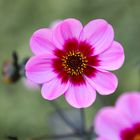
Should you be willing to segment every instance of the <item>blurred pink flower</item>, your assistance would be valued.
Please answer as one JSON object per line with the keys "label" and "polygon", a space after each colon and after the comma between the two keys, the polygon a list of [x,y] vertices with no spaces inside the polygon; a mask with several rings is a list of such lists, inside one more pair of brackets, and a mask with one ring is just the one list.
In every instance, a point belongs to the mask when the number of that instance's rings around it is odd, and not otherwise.
{"label": "blurred pink flower", "polygon": [[125,93],[122,95],[120,97],[117,101],[115,105],[115,107],[105,107],[100,110],[97,114],[96,118],[95,119],[95,130],[97,134],[100,137],[96,140],[140,140],[140,92],[130,92],[126,93]]}
{"label": "blurred pink flower", "polygon": [[24,78],[23,77],[22,82],[27,89],[34,90],[38,90],[39,88],[39,84],[37,84],[30,80],[26,78]]}
{"label": "blurred pink flower", "polygon": [[112,26],[103,19],[97,19],[90,22],[84,26],[76,19],[67,19],[60,22],[51,29],[46,28],[38,30],[33,34],[30,41],[30,45],[31,49],[35,56],[34,56],[27,62],[26,67],[26,74],[27,78],[37,83],[42,84],[42,88],[41,92],[43,97],[49,100],[53,100],[64,94],[65,97],[68,103],[74,107],[79,108],[83,108],[88,107],[95,101],[96,95],[96,90],[103,95],[107,95],[112,93],[116,90],[118,82],[115,75],[106,70],[115,70],[121,67],[124,61],[124,52],[122,46],[118,42],[114,41],[114,32]]}

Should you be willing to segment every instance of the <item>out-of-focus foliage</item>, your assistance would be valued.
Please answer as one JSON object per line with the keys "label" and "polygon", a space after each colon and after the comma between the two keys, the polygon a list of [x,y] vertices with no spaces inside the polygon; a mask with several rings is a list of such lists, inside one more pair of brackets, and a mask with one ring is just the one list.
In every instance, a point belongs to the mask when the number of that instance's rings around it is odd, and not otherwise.
{"label": "out-of-focus foliage", "polygon": [[[99,106],[100,101],[99,98],[104,101],[105,104],[112,104],[118,95],[122,92],[130,90],[138,90],[140,85],[140,59],[139,55],[140,51],[140,0],[39,0],[0,0],[0,56],[1,60],[0,67],[1,67],[4,60],[11,57],[11,54],[14,49],[18,52],[21,62],[24,57],[32,55],[29,46],[29,40],[32,33],[39,28],[43,28],[49,26],[49,24],[55,20],[71,17],[77,18],[81,20],[85,24],[89,21],[96,18],[104,18],[113,25],[115,32],[115,39],[122,43],[124,47],[126,56],[125,65],[121,69],[116,72],[118,76],[119,80],[119,85],[116,94],[104,97],[99,97],[95,103],[91,107],[86,110],[88,118],[88,124],[91,123],[94,112]],[[4,136],[9,134],[13,135],[17,135],[24,139],[32,135],[34,136],[44,134],[50,131],[47,124],[47,120],[48,114],[52,109],[48,101],[43,100],[40,94],[40,91],[30,91],[23,86],[21,82],[17,83],[14,85],[5,85],[1,80],[0,87],[0,140]],[[58,99],[62,106],[67,106],[62,97],[62,98]]]}

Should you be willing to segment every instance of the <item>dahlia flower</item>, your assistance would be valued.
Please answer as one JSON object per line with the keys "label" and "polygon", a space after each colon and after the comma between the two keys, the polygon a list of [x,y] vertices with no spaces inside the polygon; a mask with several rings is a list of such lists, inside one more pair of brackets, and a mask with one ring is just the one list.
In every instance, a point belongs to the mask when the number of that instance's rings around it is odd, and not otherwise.
{"label": "dahlia flower", "polygon": [[30,58],[26,65],[26,74],[27,78],[39,84],[42,84],[41,92],[43,97],[48,100],[53,100],[64,94],[65,98],[68,103],[74,107],[79,108],[83,108],[88,107],[95,101],[96,95],[96,90],[103,95],[107,95],[113,93],[117,87],[118,82],[116,76],[106,70],[115,70],[121,67],[123,63],[124,59],[124,52],[122,47],[120,43],[114,41],[114,32],[112,26],[103,19],[98,19],[90,21],[87,25],[84,26],[76,19],[69,18],[71,19],[66,19],[58,23],[55,27],[50,29],[46,28],[40,29],[35,32],[32,36],[30,41],[30,45],[31,49],[35,56]]}
{"label": "dahlia flower", "polygon": [[129,93],[125,93],[122,95],[120,97],[117,101],[115,105],[115,107],[105,107],[98,112],[96,117],[95,118],[95,130],[97,134],[100,137],[96,140],[140,140],[140,92],[131,92]]}

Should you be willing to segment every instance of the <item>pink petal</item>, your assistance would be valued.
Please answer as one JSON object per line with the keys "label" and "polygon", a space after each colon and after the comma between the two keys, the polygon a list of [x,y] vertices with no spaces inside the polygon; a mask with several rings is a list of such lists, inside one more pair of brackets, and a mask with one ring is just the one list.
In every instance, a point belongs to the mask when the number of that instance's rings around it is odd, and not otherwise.
{"label": "pink petal", "polygon": [[54,78],[55,76],[56,78],[56,74],[53,72],[52,65],[52,58],[55,56],[44,54],[46,55],[33,56],[35,57],[30,58],[26,65],[25,70],[26,68],[26,75],[28,79],[36,83],[40,83],[40,84],[48,81]]}
{"label": "pink petal", "polygon": [[113,140],[120,140],[120,133],[122,130],[131,126],[130,122],[117,110],[114,108],[110,107],[106,107],[106,108],[101,109],[97,114],[95,118],[94,125],[95,123],[94,127],[95,125],[95,131],[97,134],[98,135],[105,138],[109,140],[112,140],[113,137]]}
{"label": "pink petal", "polygon": [[98,137],[98,138],[95,139],[98,140],[113,140],[111,139],[106,139],[102,137]]}
{"label": "pink petal", "polygon": [[62,20],[54,30],[54,38],[53,38],[55,42],[56,45],[57,43],[57,48],[58,46],[60,50],[61,49],[63,48],[63,43],[64,45],[65,40],[73,38],[79,38],[79,36],[83,27],[80,21],[76,19],[70,18],[71,19],[67,19],[63,21]]}
{"label": "pink petal", "polygon": [[116,90],[118,83],[117,77],[112,73],[105,71],[100,71],[96,69],[96,73],[91,77],[86,77],[87,81],[91,84],[93,88],[97,90],[99,93],[99,94],[103,95],[107,95],[112,93]]}
{"label": "pink petal", "polygon": [[101,65],[97,67],[99,68],[109,70],[115,70],[121,67],[124,61],[124,51],[120,43],[119,43],[115,41],[114,41],[112,45],[107,50],[102,53],[98,55],[98,59],[100,62],[99,64]]}
{"label": "pink petal", "polygon": [[56,78],[47,83],[43,84],[41,92],[44,99],[51,100],[53,100],[57,98],[63,94],[64,94],[65,91],[66,93],[66,89],[67,90],[69,86],[69,82],[65,83],[61,83],[61,80],[60,80]]}
{"label": "pink petal", "polygon": [[93,46],[94,50],[94,55],[100,54],[100,53],[104,51],[108,48],[109,48],[113,41],[114,37],[114,32],[112,26],[105,21],[106,20],[100,19],[95,19],[97,20],[93,20],[86,25],[83,30],[80,37],[81,40],[85,40],[91,44]]}
{"label": "pink petal", "polygon": [[72,106],[76,108],[85,108],[91,106],[94,101],[95,101],[96,97],[96,93],[94,89],[87,83],[86,84],[82,84],[77,86],[73,86],[73,85],[69,88],[65,94],[65,97],[68,103]]}
{"label": "pink petal", "polygon": [[129,119],[132,123],[135,123],[140,122],[140,92],[128,92],[126,93],[125,93],[122,95],[120,97],[117,101],[116,104],[116,108],[122,112],[122,114],[125,114],[127,119],[128,117]]}
{"label": "pink petal", "polygon": [[42,54],[48,53],[52,53],[52,52],[55,48],[55,47],[52,42],[52,31],[50,29],[44,28],[45,29],[40,29],[35,32],[32,36],[30,40],[30,46],[33,53],[37,55]]}

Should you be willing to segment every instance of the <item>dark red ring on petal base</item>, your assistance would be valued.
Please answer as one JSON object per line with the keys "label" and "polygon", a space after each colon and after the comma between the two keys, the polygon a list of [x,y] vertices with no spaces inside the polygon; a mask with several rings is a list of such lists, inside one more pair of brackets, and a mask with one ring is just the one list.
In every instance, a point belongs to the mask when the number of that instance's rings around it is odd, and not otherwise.
{"label": "dark red ring on petal base", "polygon": [[70,81],[71,83],[75,85],[84,84],[85,82],[84,75],[88,76],[89,77],[94,76],[96,72],[96,69],[92,67],[94,66],[98,66],[99,64],[98,56],[93,56],[94,52],[94,50],[92,46],[86,42],[84,41],[79,42],[75,39],[70,39],[66,40],[62,50],[56,49],[54,52],[54,54],[58,57],[55,59],[53,59],[53,64],[54,72],[56,72],[57,73],[59,78],[64,82]]}
{"label": "dark red ring on petal base", "polygon": [[122,131],[121,132],[120,136],[121,134],[121,140],[140,140],[140,122],[135,124],[134,124],[132,128],[127,128]]}

